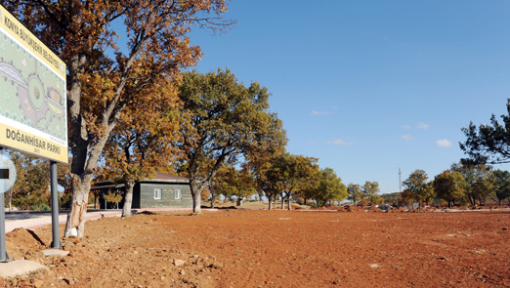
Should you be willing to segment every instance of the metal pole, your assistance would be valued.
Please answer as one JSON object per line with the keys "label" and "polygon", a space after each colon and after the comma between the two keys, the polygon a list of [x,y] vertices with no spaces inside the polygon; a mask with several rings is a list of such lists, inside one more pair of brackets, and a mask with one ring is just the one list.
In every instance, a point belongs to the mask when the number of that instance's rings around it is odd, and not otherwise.
{"label": "metal pole", "polygon": [[[6,256],[7,256],[6,248],[5,227],[5,219],[4,198],[4,194],[0,192],[0,263],[4,263],[7,262]],[[3,191],[4,187],[2,181],[0,184],[0,190]],[[0,147],[0,154],[3,154],[4,151],[2,147]],[[3,167],[3,162],[2,165]]]}
{"label": "metal pole", "polygon": [[0,194],[0,263],[4,263],[7,262],[6,256],[7,256],[6,248],[6,244],[5,231],[6,233],[5,226],[5,221],[4,200],[4,194]]}
{"label": "metal pole", "polygon": [[50,174],[51,196],[51,201],[52,223],[52,231],[53,237],[52,248],[60,248],[61,246],[59,236],[59,221],[58,192],[57,185],[58,187],[57,174],[57,163],[53,161],[50,161]]}

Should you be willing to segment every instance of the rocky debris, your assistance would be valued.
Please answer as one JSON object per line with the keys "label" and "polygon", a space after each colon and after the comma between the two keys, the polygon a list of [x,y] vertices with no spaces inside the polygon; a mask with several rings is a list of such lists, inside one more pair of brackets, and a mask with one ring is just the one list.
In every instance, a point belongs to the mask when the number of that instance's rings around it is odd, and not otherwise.
{"label": "rocky debris", "polygon": [[33,284],[33,285],[35,288],[39,288],[43,286],[44,282],[45,281],[40,280],[36,280]]}
{"label": "rocky debris", "polygon": [[66,277],[62,279],[69,285],[73,285],[75,283],[73,279],[69,277]]}
{"label": "rocky debris", "polygon": [[473,254],[479,254],[481,255],[485,253],[485,250],[481,249],[477,250],[470,250],[469,252]]}
{"label": "rocky debris", "polygon": [[177,267],[183,266],[183,265],[187,262],[181,259],[174,259],[173,262],[173,264]]}
{"label": "rocky debris", "polygon": [[42,251],[42,252],[45,257],[64,257],[69,255],[71,253],[68,251],[64,251],[60,249],[46,249]]}
{"label": "rocky debris", "polygon": [[41,271],[48,270],[48,268],[42,265],[37,262],[25,260],[18,260],[20,261],[15,261],[7,263],[0,263],[0,277],[7,278],[20,277],[18,276],[29,275]]}
{"label": "rocky debris", "polygon": [[509,229],[507,227],[503,227],[502,229],[503,231],[507,231]]}

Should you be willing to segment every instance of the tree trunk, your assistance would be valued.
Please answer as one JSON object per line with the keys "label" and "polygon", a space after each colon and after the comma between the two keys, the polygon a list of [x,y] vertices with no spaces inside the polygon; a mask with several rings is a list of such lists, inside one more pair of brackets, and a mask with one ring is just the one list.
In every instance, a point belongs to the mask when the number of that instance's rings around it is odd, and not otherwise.
{"label": "tree trunk", "polygon": [[448,207],[451,208],[451,201],[449,198],[448,203]]}
{"label": "tree trunk", "polygon": [[71,209],[68,214],[64,237],[69,237],[74,228],[76,230],[76,234],[79,238],[83,238],[86,219],[86,215],[87,209],[88,199],[90,188],[90,176],[83,177],[86,179],[78,178],[77,175],[72,175],[73,179],[72,188],[73,193],[72,198],[72,202]]}
{"label": "tree trunk", "polygon": [[214,208],[214,204],[215,198],[216,198],[215,193],[211,193],[211,206],[210,206],[212,210]]}
{"label": "tree trunk", "polygon": [[291,209],[291,204],[290,199],[291,193],[290,191],[287,195],[287,205],[289,212]]}
{"label": "tree trunk", "polygon": [[[195,180],[191,180],[191,185],[190,185],[193,202],[193,212],[196,213],[201,213],[201,190],[203,190],[199,188],[199,185],[198,180],[194,179]],[[195,177],[191,177],[189,178],[193,178]]]}
{"label": "tree trunk", "polygon": [[268,210],[271,210],[272,202],[272,198],[270,194],[267,195],[268,199]]}
{"label": "tree trunk", "polygon": [[276,206],[277,194],[275,194],[273,198],[273,210],[276,210]]}
{"label": "tree trunk", "polygon": [[283,210],[284,209],[285,199],[283,195],[283,193],[280,194],[281,202],[281,209]]}
{"label": "tree trunk", "polygon": [[133,195],[133,189],[135,185],[135,181],[131,180],[125,180],[125,195],[122,213],[122,217],[129,217],[131,216],[131,212]]}
{"label": "tree trunk", "polygon": [[12,211],[12,195],[13,197],[12,187],[9,194],[9,211]]}

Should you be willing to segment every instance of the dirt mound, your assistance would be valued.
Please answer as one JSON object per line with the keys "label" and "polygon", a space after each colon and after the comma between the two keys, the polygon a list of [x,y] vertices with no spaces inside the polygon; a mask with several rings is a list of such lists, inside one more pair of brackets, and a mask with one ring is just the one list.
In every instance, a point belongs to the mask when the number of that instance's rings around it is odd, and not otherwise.
{"label": "dirt mound", "polygon": [[301,210],[305,208],[295,205],[291,205],[291,209],[294,210]]}
{"label": "dirt mound", "polygon": [[384,211],[375,206],[373,206],[367,211],[370,212],[375,212],[377,213],[384,212]]}
{"label": "dirt mound", "polygon": [[341,210],[345,209],[341,206],[336,206],[331,205],[327,206],[319,207],[311,208],[314,210]]}
{"label": "dirt mound", "polygon": [[6,248],[10,258],[13,259],[24,260],[22,259],[31,260],[38,260],[43,255],[38,252],[48,246],[45,244],[47,240],[35,233],[27,230],[23,228],[17,228],[11,232],[6,234]]}
{"label": "dirt mound", "polygon": [[345,205],[344,208],[344,212],[355,212],[353,213],[365,212],[366,210],[361,207],[352,205]]}

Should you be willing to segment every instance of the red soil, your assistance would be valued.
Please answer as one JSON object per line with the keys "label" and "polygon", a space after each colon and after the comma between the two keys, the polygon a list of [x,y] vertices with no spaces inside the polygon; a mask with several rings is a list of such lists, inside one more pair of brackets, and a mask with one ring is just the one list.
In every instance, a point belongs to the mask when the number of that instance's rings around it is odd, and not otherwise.
{"label": "red soil", "polygon": [[[69,287],[59,276],[79,280],[73,287],[460,287],[510,287],[509,258],[510,233],[504,229],[510,227],[510,212],[426,213],[343,213],[312,211],[268,211],[224,210],[216,212],[206,212],[201,216],[179,213],[155,213],[158,215],[138,215],[126,220],[115,218],[87,222],[87,237],[71,248],[72,256],[64,259],[39,259],[51,268],[51,272],[23,278],[26,287],[37,280],[43,280],[45,287]],[[17,231],[17,236],[9,236],[8,241],[18,241],[13,254],[21,255],[20,250],[36,252],[43,246],[24,231]],[[49,227],[44,227],[37,232],[46,242],[51,234]],[[173,265],[173,259],[185,259],[187,264],[178,268]],[[15,284],[10,280],[0,283],[8,287],[20,286],[19,278]]]}

